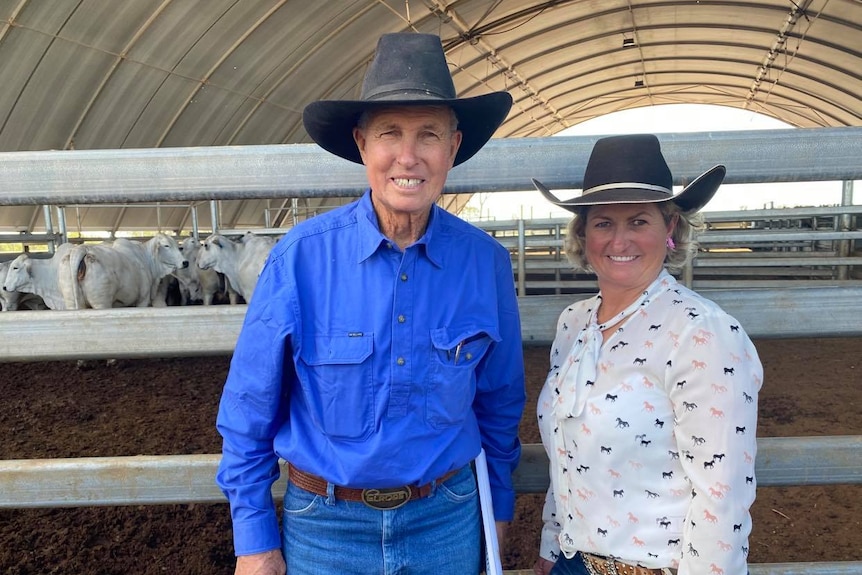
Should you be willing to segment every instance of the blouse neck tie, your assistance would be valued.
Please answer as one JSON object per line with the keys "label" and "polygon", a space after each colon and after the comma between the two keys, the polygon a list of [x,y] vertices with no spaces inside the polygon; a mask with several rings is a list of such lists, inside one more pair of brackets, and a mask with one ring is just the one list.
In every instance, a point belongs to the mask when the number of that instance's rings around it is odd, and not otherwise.
{"label": "blouse neck tie", "polygon": [[554,412],[557,420],[578,416],[582,413],[589,395],[589,387],[595,383],[599,358],[603,341],[602,331],[622,322],[649,303],[661,291],[668,289],[669,284],[676,284],[675,280],[665,269],[658,276],[638,298],[622,311],[603,323],[597,323],[598,310],[601,305],[602,295],[598,294],[596,307],[592,310],[587,324],[578,335],[563,365],[554,390],[556,397]]}

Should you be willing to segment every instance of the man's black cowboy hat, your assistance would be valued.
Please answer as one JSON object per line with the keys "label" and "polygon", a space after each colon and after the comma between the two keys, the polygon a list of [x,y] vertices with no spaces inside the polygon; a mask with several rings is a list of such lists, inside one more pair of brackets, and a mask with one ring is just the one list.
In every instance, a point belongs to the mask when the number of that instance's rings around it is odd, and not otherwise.
{"label": "man's black cowboy hat", "polygon": [[381,36],[378,42],[376,53],[366,73],[359,100],[324,100],[308,103],[303,112],[303,120],[306,131],[317,144],[331,153],[356,163],[362,163],[352,132],[363,111],[396,106],[447,106],[453,108],[458,120],[458,128],[462,133],[462,141],[453,165],[461,164],[479,151],[505,119],[512,105],[512,97],[506,92],[497,92],[469,98],[458,99],[439,36],[434,35],[411,33],[395,33]]}
{"label": "man's black cowboy hat", "polygon": [[698,211],[710,201],[725,177],[726,170],[724,165],[716,165],[699,176],[677,194],[673,194],[673,182],[671,173],[661,152],[659,140],[656,136],[647,134],[604,137],[596,141],[585,171],[582,195],[563,201],[553,196],[545,186],[533,178],[532,183],[551,203],[574,212],[580,207],[601,204],[675,202],[685,214]]}

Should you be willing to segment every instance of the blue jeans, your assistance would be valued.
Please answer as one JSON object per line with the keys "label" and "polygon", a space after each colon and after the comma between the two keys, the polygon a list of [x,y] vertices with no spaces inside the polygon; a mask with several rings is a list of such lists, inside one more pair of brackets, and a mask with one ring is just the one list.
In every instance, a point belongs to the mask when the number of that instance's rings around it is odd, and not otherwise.
{"label": "blue jeans", "polygon": [[[568,559],[561,553],[560,557],[556,562],[549,575],[589,575],[589,572],[579,551],[572,559]],[[675,574],[676,570],[670,570]]]}
{"label": "blue jeans", "polygon": [[444,483],[436,486],[428,497],[410,502],[399,508],[391,510],[377,510],[358,502],[337,500],[333,497],[316,495],[289,483],[284,503],[282,545],[289,575],[469,575],[479,573],[481,554],[480,541],[481,521],[476,482],[469,465]]}
{"label": "blue jeans", "polygon": [[579,552],[573,558],[567,559],[561,552],[560,555],[549,575],[590,575]]}

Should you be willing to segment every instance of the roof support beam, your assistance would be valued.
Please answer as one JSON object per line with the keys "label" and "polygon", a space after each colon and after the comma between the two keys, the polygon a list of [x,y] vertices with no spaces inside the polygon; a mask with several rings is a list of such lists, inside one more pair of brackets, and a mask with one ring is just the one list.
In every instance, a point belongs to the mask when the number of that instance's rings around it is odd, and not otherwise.
{"label": "roof support beam", "polygon": [[[807,17],[806,12],[807,8],[812,4],[813,0],[804,0],[797,4],[793,3],[793,8],[786,18],[778,32],[776,38],[767,53],[762,63],[758,68],[754,81],[749,91],[744,107],[747,109],[757,96],[760,91],[761,84],[765,77],[772,71],[774,62],[781,52],[786,52],[785,45],[789,35],[796,25],[800,17]],[[773,83],[778,83],[778,78],[773,79]]]}

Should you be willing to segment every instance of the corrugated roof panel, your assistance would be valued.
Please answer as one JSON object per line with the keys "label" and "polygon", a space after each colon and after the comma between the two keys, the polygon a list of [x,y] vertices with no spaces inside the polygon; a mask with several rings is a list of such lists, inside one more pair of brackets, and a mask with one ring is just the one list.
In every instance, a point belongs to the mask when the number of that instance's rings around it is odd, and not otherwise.
{"label": "corrugated roof panel", "polygon": [[[730,0],[726,1],[608,0],[493,2],[482,0],[385,2],[370,0],[311,2],[304,0],[161,0],[0,1],[0,151],[74,147],[79,149],[225,145],[307,142],[300,111],[310,100],[356,98],[380,33],[411,30],[441,35],[459,94],[469,96],[508,89],[516,101],[498,137],[547,136],[598,115],[629,108],[670,103],[711,103],[763,112],[797,126],[862,125],[862,2],[855,0]],[[85,209],[76,211],[82,227],[154,225],[144,218],[167,218],[167,211]],[[41,207],[26,210],[0,210],[0,230],[40,225]],[[226,207],[244,227],[264,219],[262,207],[251,204]],[[170,216],[171,225],[186,226],[187,215]],[[199,218],[209,219],[208,205]]]}

